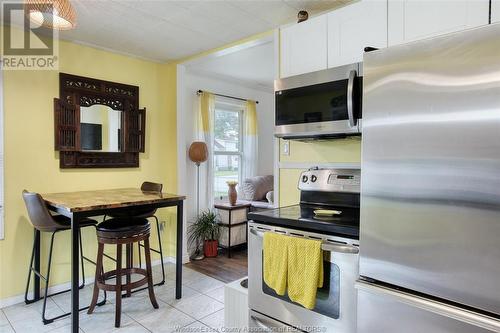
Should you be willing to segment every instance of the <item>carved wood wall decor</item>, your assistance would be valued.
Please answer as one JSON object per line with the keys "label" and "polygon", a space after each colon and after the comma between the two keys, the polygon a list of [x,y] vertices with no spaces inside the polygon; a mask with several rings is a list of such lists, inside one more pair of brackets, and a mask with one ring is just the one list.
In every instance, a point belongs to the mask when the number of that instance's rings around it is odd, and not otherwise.
{"label": "carved wood wall decor", "polygon": [[[139,109],[139,87],[130,85],[62,73],[60,73],[60,98],[54,100],[55,142],[55,149],[60,152],[60,168],[98,168],[139,167],[139,153],[145,151],[145,130],[146,108]],[[80,106],[88,107],[96,104],[105,105],[115,110],[123,111],[121,129],[122,133],[120,142],[121,152],[81,151],[80,138]]]}

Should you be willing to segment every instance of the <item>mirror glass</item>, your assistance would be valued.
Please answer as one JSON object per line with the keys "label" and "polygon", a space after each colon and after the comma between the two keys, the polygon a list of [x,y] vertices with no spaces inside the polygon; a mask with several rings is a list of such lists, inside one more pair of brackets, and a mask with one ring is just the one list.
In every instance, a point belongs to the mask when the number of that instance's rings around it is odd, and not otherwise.
{"label": "mirror glass", "polygon": [[113,152],[121,152],[121,137],[122,133],[121,129],[122,119],[122,111],[118,111],[104,105],[93,105],[89,107],[81,107],[80,110],[81,136],[81,151],[88,151]]}

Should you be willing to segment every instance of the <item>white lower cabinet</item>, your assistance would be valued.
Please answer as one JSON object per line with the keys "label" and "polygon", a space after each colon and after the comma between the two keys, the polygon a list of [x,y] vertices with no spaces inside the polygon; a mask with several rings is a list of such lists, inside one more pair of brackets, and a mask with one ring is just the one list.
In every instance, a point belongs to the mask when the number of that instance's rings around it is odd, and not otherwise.
{"label": "white lower cabinet", "polygon": [[243,332],[248,331],[249,319],[248,315],[249,311],[248,306],[248,289],[241,286],[241,282],[244,278],[225,285],[224,290],[224,325],[226,329],[226,332]]}
{"label": "white lower cabinet", "polygon": [[387,47],[387,0],[363,0],[328,13],[328,66],[329,68],[363,61],[363,56],[364,48],[368,46],[379,48]]}
{"label": "white lower cabinet", "polygon": [[417,40],[476,27],[488,24],[489,0],[434,0],[430,1],[420,0],[388,0],[388,42],[389,46],[405,43]]}

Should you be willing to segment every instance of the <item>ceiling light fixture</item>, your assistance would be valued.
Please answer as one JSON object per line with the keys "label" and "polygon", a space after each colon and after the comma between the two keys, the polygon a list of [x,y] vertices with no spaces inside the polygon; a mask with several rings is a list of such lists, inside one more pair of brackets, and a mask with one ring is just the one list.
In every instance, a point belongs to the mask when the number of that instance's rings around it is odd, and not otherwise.
{"label": "ceiling light fixture", "polygon": [[25,13],[33,23],[52,29],[63,30],[69,30],[75,28],[76,24],[76,13],[69,0],[25,0]]}

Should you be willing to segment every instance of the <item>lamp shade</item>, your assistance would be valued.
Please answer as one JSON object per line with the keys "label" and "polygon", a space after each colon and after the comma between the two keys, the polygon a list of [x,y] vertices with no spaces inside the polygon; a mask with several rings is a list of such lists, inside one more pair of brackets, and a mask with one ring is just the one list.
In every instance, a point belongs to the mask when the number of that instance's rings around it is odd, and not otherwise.
{"label": "lamp shade", "polygon": [[199,164],[206,161],[208,157],[208,150],[207,146],[205,142],[197,141],[195,141],[190,145],[188,154],[191,161],[196,162],[194,163]]}
{"label": "lamp shade", "polygon": [[33,23],[52,29],[63,30],[68,30],[73,29],[76,25],[76,13],[69,0],[25,0],[25,13]]}

